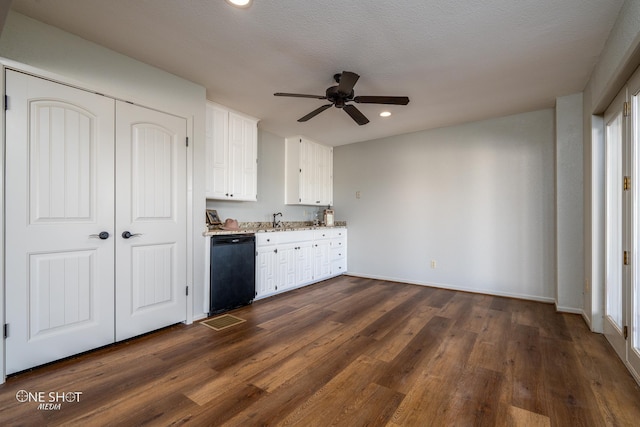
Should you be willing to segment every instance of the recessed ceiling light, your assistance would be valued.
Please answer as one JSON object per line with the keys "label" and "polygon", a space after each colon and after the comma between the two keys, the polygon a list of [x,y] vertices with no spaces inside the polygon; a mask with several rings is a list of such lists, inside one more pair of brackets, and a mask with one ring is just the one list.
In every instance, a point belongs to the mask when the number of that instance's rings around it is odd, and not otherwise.
{"label": "recessed ceiling light", "polygon": [[384,111],[380,113],[380,116],[383,117],[388,117],[392,114],[388,111]]}
{"label": "recessed ceiling light", "polygon": [[240,8],[246,8],[250,6],[252,1],[253,0],[227,0],[227,2],[233,6]]}

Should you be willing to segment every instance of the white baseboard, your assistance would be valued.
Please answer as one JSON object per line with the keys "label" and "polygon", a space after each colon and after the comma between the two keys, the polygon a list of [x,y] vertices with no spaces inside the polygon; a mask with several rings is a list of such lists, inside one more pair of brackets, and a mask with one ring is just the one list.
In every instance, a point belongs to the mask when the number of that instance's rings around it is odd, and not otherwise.
{"label": "white baseboard", "polygon": [[591,332],[595,332],[592,327],[591,320],[584,311],[583,309],[580,314],[581,314],[583,319]]}
{"label": "white baseboard", "polygon": [[347,275],[358,277],[396,282],[424,286],[433,287],[451,290],[505,297],[535,301],[547,303],[555,303],[555,299],[553,298],[542,297],[534,295],[504,292],[487,289],[470,288],[447,284],[435,283],[429,283],[398,278],[383,276],[372,275],[348,272]]}
{"label": "white baseboard", "polygon": [[558,306],[556,303],[556,311],[559,312],[584,315],[583,309],[579,308],[562,306]]}

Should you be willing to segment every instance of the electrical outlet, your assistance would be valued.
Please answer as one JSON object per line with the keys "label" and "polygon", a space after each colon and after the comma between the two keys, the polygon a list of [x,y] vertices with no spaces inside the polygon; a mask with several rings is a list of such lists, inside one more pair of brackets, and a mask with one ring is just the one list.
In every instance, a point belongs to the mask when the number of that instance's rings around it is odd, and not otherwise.
{"label": "electrical outlet", "polygon": [[361,193],[360,191],[356,191],[355,195],[356,197],[356,199],[360,199],[361,197]]}
{"label": "electrical outlet", "polygon": [[435,260],[431,260],[431,267],[432,269],[436,269],[437,266],[437,262]]}

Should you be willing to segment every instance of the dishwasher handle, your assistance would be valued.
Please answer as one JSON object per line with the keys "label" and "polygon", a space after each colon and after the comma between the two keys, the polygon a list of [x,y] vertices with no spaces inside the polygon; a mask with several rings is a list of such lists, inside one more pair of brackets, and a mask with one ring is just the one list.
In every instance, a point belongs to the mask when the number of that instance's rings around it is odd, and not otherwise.
{"label": "dishwasher handle", "polygon": [[211,242],[212,246],[228,245],[249,243],[250,244],[255,244],[255,237],[252,233],[252,235],[244,235],[240,236],[236,235],[228,235],[216,236],[212,237],[212,241]]}

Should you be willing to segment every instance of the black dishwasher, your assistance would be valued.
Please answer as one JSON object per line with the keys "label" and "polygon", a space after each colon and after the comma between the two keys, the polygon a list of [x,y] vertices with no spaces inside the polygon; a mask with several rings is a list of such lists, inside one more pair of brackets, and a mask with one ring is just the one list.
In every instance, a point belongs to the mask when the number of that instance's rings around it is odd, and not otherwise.
{"label": "black dishwasher", "polygon": [[226,235],[212,236],[211,241],[210,274],[210,304],[209,315],[226,311],[251,303],[255,296],[255,236],[251,234],[233,235]]}

